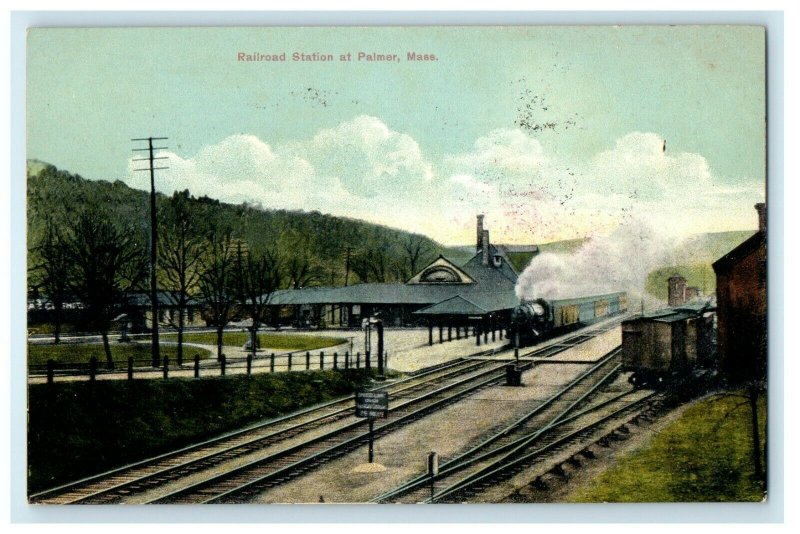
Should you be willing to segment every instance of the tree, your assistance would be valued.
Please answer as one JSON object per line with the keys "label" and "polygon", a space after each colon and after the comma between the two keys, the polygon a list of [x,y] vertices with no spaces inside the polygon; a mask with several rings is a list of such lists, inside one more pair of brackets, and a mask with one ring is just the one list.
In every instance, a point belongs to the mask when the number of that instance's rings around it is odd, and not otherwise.
{"label": "tree", "polygon": [[282,275],[281,262],[276,251],[272,250],[261,254],[252,254],[243,249],[242,244],[238,242],[236,258],[236,276],[238,291],[238,296],[241,307],[249,314],[252,321],[251,332],[251,350],[254,356],[258,347],[257,334],[261,325],[267,321],[270,310],[269,304],[272,294],[281,287]]}
{"label": "tree", "polygon": [[54,314],[54,341],[57,345],[60,341],[60,336],[64,305],[69,289],[70,260],[69,251],[66,243],[60,231],[51,219],[46,222],[45,234],[39,245],[34,250],[39,262],[30,270],[40,278],[40,286],[43,290],[47,301],[53,306]]}
{"label": "tree", "polygon": [[218,233],[214,232],[207,238],[206,247],[206,252],[200,261],[199,287],[201,296],[207,308],[210,318],[210,322],[216,327],[217,339],[217,357],[221,360],[224,328],[230,320],[236,304],[235,269],[235,253],[234,242],[230,232]]}
{"label": "tree", "polygon": [[200,278],[200,262],[205,250],[205,242],[196,235],[194,222],[187,205],[188,192],[180,193],[176,192],[162,212],[162,222],[159,226],[162,230],[158,250],[158,262],[160,270],[161,286],[171,302],[177,309],[177,321],[171,318],[170,322],[177,330],[177,365],[183,365],[183,337],[188,306],[192,293],[198,289]]}
{"label": "tree", "polygon": [[312,266],[310,258],[307,252],[303,251],[291,255],[285,263],[285,270],[289,288],[298,289],[312,285],[320,280],[320,273]]}
{"label": "tree", "polygon": [[147,258],[143,239],[133,229],[119,229],[112,223],[108,214],[97,209],[89,209],[79,214],[64,240],[70,264],[70,287],[83,305],[90,327],[101,333],[108,369],[114,368],[108,337],[108,333],[114,313],[124,299],[125,294],[140,284],[145,275]]}
{"label": "tree", "polygon": [[408,276],[404,276],[405,279],[415,275],[418,271],[420,260],[431,252],[431,247],[429,241],[423,237],[415,234],[409,234],[403,243],[404,251],[405,249],[410,270]]}

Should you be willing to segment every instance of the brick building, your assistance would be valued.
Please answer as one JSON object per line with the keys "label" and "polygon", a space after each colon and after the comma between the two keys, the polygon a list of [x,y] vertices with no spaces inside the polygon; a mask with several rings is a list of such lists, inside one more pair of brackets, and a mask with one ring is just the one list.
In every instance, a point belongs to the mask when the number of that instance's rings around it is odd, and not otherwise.
{"label": "brick building", "polygon": [[755,205],[759,218],[759,228],[757,232],[713,264],[717,279],[718,335],[718,348],[722,371],[733,383],[754,379],[762,379],[766,374],[767,336],[767,295],[766,208],[764,203]]}

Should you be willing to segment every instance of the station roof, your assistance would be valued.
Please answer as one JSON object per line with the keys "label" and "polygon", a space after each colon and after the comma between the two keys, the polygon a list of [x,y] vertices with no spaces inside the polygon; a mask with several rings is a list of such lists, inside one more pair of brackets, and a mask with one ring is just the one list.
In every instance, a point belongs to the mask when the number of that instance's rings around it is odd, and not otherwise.
{"label": "station roof", "polygon": [[484,315],[490,311],[479,306],[460,295],[455,296],[433,305],[414,312],[415,314],[424,315],[461,315],[465,316],[476,315]]}
{"label": "station roof", "polygon": [[[338,287],[325,287],[276,291],[270,298],[270,304],[279,305],[357,304],[412,305],[427,305],[442,304],[441,311],[427,314],[448,313],[444,310],[454,311],[458,314],[483,314],[503,309],[511,309],[519,303],[514,290],[517,274],[504,256],[499,266],[495,266],[493,254],[503,255],[491,245],[489,266],[482,265],[482,253],[478,253],[460,268],[472,279],[472,283],[369,283]],[[452,303],[444,304],[452,299]]]}
{"label": "station roof", "polygon": [[514,292],[485,292],[459,294],[417,311],[413,313],[423,315],[456,315],[461,316],[480,315],[514,308],[519,302]]}

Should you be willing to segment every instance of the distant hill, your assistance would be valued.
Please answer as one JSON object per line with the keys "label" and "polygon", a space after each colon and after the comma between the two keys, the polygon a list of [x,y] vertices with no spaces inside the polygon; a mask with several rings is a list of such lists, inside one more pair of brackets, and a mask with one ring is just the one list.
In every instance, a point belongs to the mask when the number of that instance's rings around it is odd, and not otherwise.
{"label": "distant hill", "polygon": [[[474,245],[446,247],[426,237],[354,219],[304,211],[272,210],[246,205],[227,204],[207,197],[190,197],[190,208],[198,224],[198,235],[207,232],[210,227],[229,228],[235,236],[247,242],[251,250],[265,250],[275,246],[284,257],[300,254],[307,255],[316,275],[313,285],[344,285],[348,250],[350,257],[349,283],[383,281],[405,281],[413,274],[406,245],[420,245],[423,252],[414,264],[417,270],[441,253],[460,265],[474,255]],[[28,165],[28,247],[32,251],[42,237],[47,219],[66,224],[84,206],[97,205],[109,211],[117,222],[137,231],[145,241],[149,226],[149,201],[147,192],[131,188],[119,180],[114,182],[88,180],[37,160],[29,160]],[[680,248],[675,265],[666,265],[650,273],[646,285],[648,293],[666,300],[666,279],[676,273],[686,276],[688,285],[700,287],[708,294],[715,292],[715,278],[710,264],[752,235],[754,231],[732,231],[728,232],[699,234],[688,239]],[[538,244],[540,252],[572,254],[586,241],[582,238]],[[529,252],[509,252],[509,260],[518,272],[522,272],[534,255]],[[159,204],[169,199],[159,193]]]}
{"label": "distant hill", "polygon": [[649,273],[646,283],[647,292],[660,299],[666,301],[668,296],[668,279],[675,274],[682,276],[687,279],[687,286],[699,288],[702,294],[708,296],[714,295],[716,291],[716,277],[711,264],[751,236],[756,231],[729,231],[725,232],[698,234],[688,239],[679,252],[680,258],[676,264],[659,268]]}
{"label": "distant hill", "polygon": [[[234,236],[247,242],[250,249],[255,251],[276,248],[282,256],[307,255],[317,276],[312,285],[344,285],[349,254],[350,269],[348,283],[362,281],[404,281],[412,276],[410,256],[405,247],[419,245],[423,251],[413,265],[418,270],[438,255],[464,257],[464,252],[450,249],[424,236],[359,220],[305,211],[273,210],[250,206],[228,204],[206,197],[190,197],[190,210],[197,222],[197,232],[200,236],[213,227],[230,229]],[[84,207],[94,205],[108,211],[116,222],[141,233],[141,238],[146,241],[149,229],[149,193],[131,188],[119,180],[115,182],[88,180],[40,161],[30,160],[28,164],[27,197],[28,247],[32,251],[42,238],[47,220],[66,225]],[[163,205],[169,198],[158,193],[158,203]]]}

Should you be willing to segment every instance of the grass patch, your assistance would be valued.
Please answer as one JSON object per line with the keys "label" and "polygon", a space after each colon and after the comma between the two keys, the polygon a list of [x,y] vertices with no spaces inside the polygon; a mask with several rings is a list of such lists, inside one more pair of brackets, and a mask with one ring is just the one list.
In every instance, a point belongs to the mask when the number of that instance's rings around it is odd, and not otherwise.
{"label": "grass patch", "polygon": [[[341,344],[348,341],[344,338],[295,334],[262,333],[258,334],[260,347],[290,351],[312,351]],[[184,333],[184,342],[212,345],[216,345],[217,339],[216,332]],[[250,339],[250,334],[246,332],[224,332],[223,337],[223,346],[242,346]],[[177,339],[177,334],[165,334],[162,338]]]}
{"label": "grass patch", "polygon": [[[87,364],[92,356],[96,357],[101,365],[106,361],[102,343],[87,343],[81,344],[61,343],[57,344],[28,344],[28,365],[46,365],[48,359],[52,359],[61,364]],[[151,355],[151,345],[147,343],[111,343],[112,358],[118,366],[126,366],[128,357],[133,357],[135,361],[144,360],[150,361]],[[196,352],[203,360],[212,356],[211,352],[194,347],[184,347],[184,357],[186,361],[191,360]],[[168,356],[171,362],[175,362],[177,357],[177,345],[160,345],[161,358]]]}
{"label": "grass patch", "polygon": [[[764,498],[761,483],[755,478],[751,452],[752,442],[749,404],[742,404],[744,398],[720,395],[697,403],[686,410],[680,418],[656,435],[648,445],[621,459],[617,465],[592,481],[587,487],[580,488],[566,499],[571,502],[692,502],[760,501]],[[759,400],[759,416],[763,445],[766,416],[766,399],[762,396]]]}
{"label": "grass patch", "polygon": [[221,378],[122,381],[72,382],[29,386],[28,467],[30,493],[182,447],[223,432],[233,430],[262,419],[274,417],[311,405],[352,393],[366,381],[363,371],[322,371],[236,376]]}

